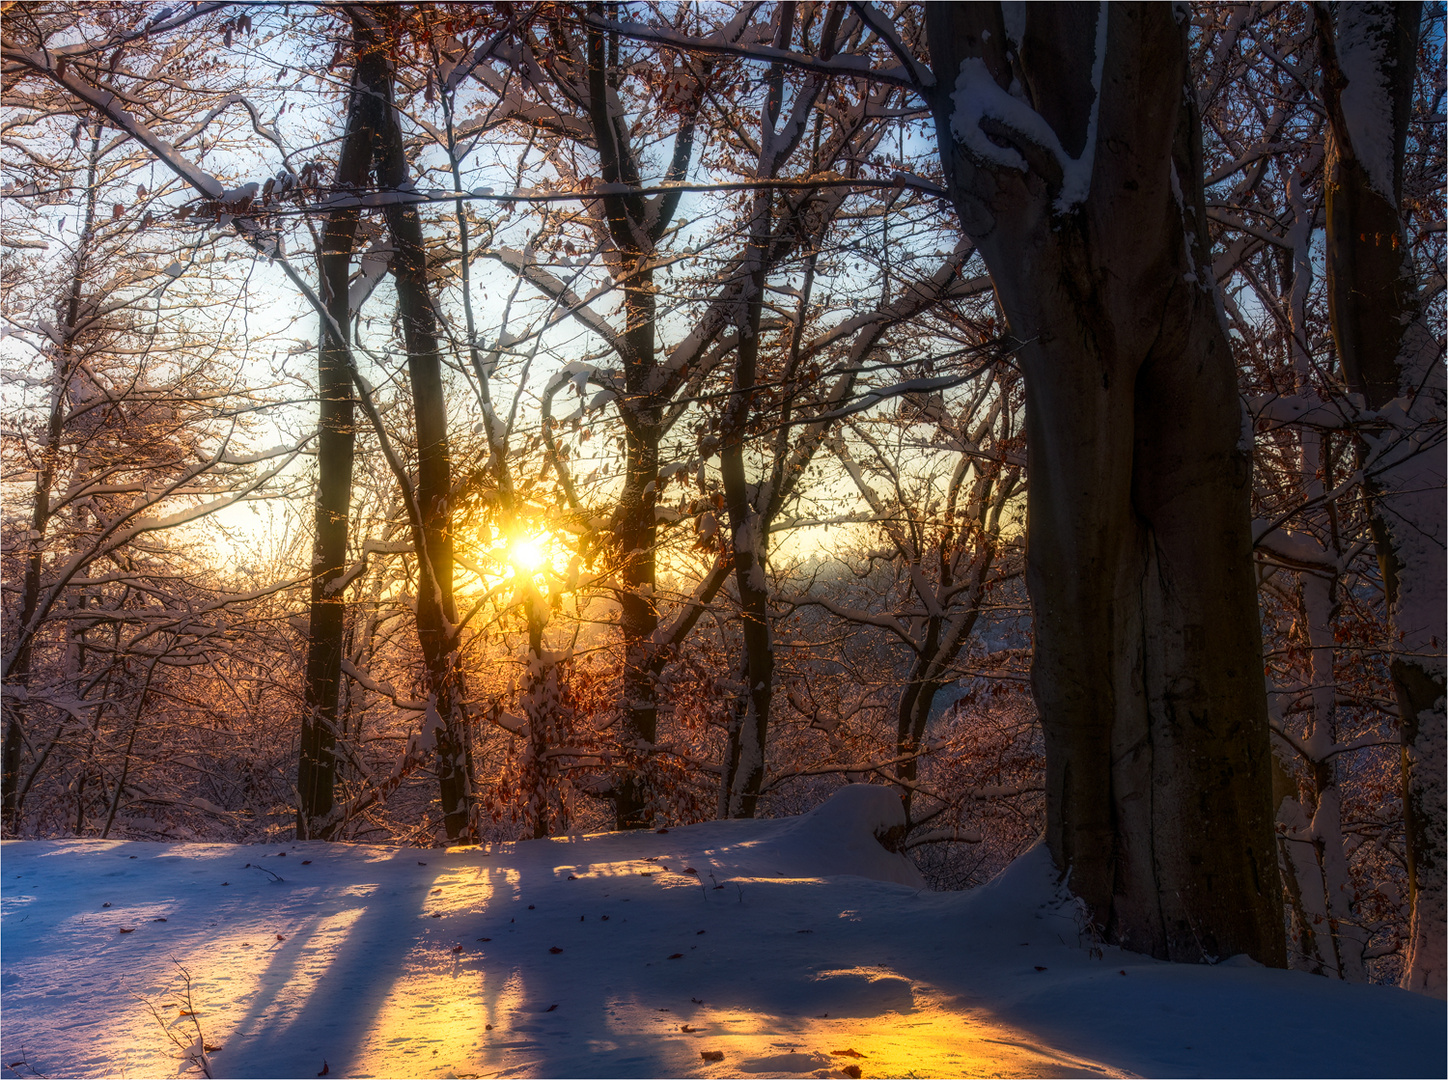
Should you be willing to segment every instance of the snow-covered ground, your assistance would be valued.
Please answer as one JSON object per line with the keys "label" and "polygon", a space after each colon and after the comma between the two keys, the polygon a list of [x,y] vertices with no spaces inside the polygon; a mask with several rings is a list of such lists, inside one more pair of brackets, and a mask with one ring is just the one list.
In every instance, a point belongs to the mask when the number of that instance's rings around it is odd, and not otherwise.
{"label": "snow-covered ground", "polygon": [[[1039,848],[988,886],[965,894],[923,890],[913,867],[872,838],[899,808],[886,788],[855,786],[803,818],[708,823],[659,833],[602,835],[443,851],[308,843],[269,847],[93,841],[7,842],[2,848],[3,1076],[196,1076],[184,1057],[200,1030],[213,1076],[906,1076],[1445,1076],[1447,1027],[1442,1003],[1391,988],[1351,985],[1231,960],[1213,967],[1170,965],[1108,948],[1095,957]],[[192,1017],[187,1016],[181,968],[190,973]]]}

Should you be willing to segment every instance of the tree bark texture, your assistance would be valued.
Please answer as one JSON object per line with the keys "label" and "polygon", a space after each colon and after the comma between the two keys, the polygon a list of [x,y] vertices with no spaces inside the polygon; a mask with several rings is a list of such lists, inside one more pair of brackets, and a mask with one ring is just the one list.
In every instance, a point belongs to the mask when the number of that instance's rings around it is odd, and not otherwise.
{"label": "tree bark texture", "polygon": [[1187,71],[1186,30],[1168,5],[1034,5],[1007,25],[1001,4],[928,6],[929,43],[939,82],[934,107],[943,166],[964,229],[987,259],[1026,380],[1029,492],[1028,582],[1037,633],[1033,683],[1047,750],[1047,841],[1058,868],[1111,941],[1161,958],[1198,963],[1244,953],[1273,967],[1285,964],[1281,892],[1274,845],[1267,717],[1249,521],[1250,445],[1244,442],[1234,366],[1210,275],[1196,111]]}
{"label": "tree bark texture", "polygon": [[[1444,450],[1445,385],[1441,346],[1427,325],[1399,207],[1422,6],[1381,3],[1342,6],[1331,19],[1319,8],[1329,132],[1325,171],[1327,282],[1332,331],[1346,384],[1378,418],[1359,446],[1372,529],[1382,574],[1393,652],[1390,669],[1401,725],[1403,801],[1411,915],[1402,986],[1443,998],[1448,991],[1448,854],[1444,851],[1448,819],[1448,725],[1445,721],[1445,471]],[[1383,126],[1391,118],[1391,145],[1379,146]]]}
{"label": "tree bark texture", "polygon": [[[603,199],[610,236],[618,252],[627,325],[622,336],[625,398],[618,405],[625,427],[625,478],[610,526],[618,564],[620,628],[625,653],[620,706],[622,717],[619,763],[612,791],[617,829],[649,827],[654,814],[654,798],[648,778],[648,761],[657,738],[657,677],[653,637],[659,622],[655,596],[657,528],[655,510],[663,416],[656,373],[656,290],[648,261],[678,203],[661,204],[651,212],[643,196],[614,194]],[[601,31],[586,31],[589,122],[599,156],[603,183],[639,187],[642,174],[618,103],[617,41],[607,42]],[[692,126],[686,124],[676,137],[673,174],[681,175],[680,158],[686,166],[692,150]]]}
{"label": "tree bark texture", "polygon": [[745,442],[759,366],[759,341],[766,276],[765,251],[770,230],[771,197],[767,188],[754,198],[750,245],[742,271],[748,282],[739,303],[738,338],[732,390],[721,425],[720,468],[729,522],[736,586],[739,598],[744,654],[742,669],[745,684],[738,707],[738,724],[730,724],[724,816],[752,818],[755,814],[765,775],[765,757],[772,700],[774,658],[768,608],[767,558],[769,522],[756,504],[754,487],[748,481],[745,459]]}
{"label": "tree bark texture", "polygon": [[[420,219],[415,204],[397,201],[387,203],[385,214],[393,249],[392,270],[407,357],[417,451],[416,513],[420,521],[416,625],[428,679],[429,707],[425,724],[433,738],[445,833],[449,843],[465,840],[469,830],[469,747],[462,672],[457,653],[457,617],[453,586],[453,540],[451,532],[451,469],[447,429],[446,401],[436,316],[428,286],[426,252]],[[409,182],[409,169],[393,94],[391,66],[381,34],[359,63],[360,77],[379,106],[379,129],[374,151],[378,186],[388,192],[401,192]]]}
{"label": "tree bark texture", "polygon": [[[323,300],[332,326],[321,326],[318,363],[320,407],[313,571],[305,689],[305,711],[301,728],[298,770],[298,838],[327,838],[333,830],[337,724],[346,609],[344,598],[332,585],[345,573],[355,443],[354,400],[346,340],[350,332],[349,279],[359,217],[356,207],[331,211],[324,222],[319,263]],[[367,184],[380,110],[375,97],[363,87],[360,70],[369,41],[359,33],[354,42],[358,57],[349,98],[347,127],[340,153],[335,183],[340,191],[361,191]]]}

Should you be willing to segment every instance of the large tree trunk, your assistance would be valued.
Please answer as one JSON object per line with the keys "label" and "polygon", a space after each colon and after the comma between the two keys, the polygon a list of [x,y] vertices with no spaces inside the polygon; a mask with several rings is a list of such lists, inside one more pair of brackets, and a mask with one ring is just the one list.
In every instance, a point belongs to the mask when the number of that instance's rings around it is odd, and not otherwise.
{"label": "large tree trunk", "polygon": [[[385,214],[393,247],[392,270],[406,351],[418,457],[416,512],[420,525],[416,624],[428,680],[429,702],[426,725],[433,737],[445,833],[449,842],[465,840],[469,831],[469,746],[462,672],[458,657],[457,618],[453,587],[453,540],[450,528],[451,469],[447,433],[446,401],[436,317],[428,287],[426,253],[420,219],[414,203],[388,202]],[[400,192],[409,181],[407,159],[393,98],[392,74],[385,50],[378,44],[359,63],[360,77],[380,104],[376,160],[377,180],[383,191]]]}
{"label": "large tree trunk", "polygon": [[1359,446],[1372,528],[1383,578],[1393,652],[1390,667],[1401,723],[1403,798],[1412,923],[1402,986],[1441,997],[1448,993],[1445,830],[1448,826],[1444,653],[1445,628],[1444,375],[1440,349],[1425,321],[1411,256],[1398,207],[1414,77],[1421,5],[1380,3],[1340,6],[1334,29],[1320,12],[1329,134],[1325,173],[1328,296],[1333,335],[1347,384],[1377,416],[1381,429]]}
{"label": "large tree trunk", "polygon": [[[326,838],[332,834],[336,767],[335,749],[346,607],[343,595],[334,588],[346,565],[355,439],[354,400],[346,338],[350,332],[349,277],[359,215],[357,208],[333,209],[324,223],[319,261],[323,303],[333,327],[321,326],[318,360],[318,386],[320,407],[314,551],[305,694],[298,767],[298,838]],[[347,128],[339,158],[335,184],[342,193],[359,192],[366,186],[380,110],[355,73],[348,108]],[[356,42],[359,70],[368,42],[359,35]]]}
{"label": "large tree trunk", "polygon": [[1285,963],[1281,900],[1273,834],[1268,735],[1248,509],[1250,448],[1244,441],[1233,359],[1215,303],[1202,196],[1198,126],[1187,69],[1186,31],[1168,5],[1040,5],[1014,9],[1009,31],[1000,4],[928,6],[929,45],[940,83],[934,104],[941,154],[952,199],[991,270],[1026,377],[1029,490],[1028,582],[1035,618],[1034,688],[1047,748],[1047,842],[1060,871],[1112,941],[1160,957],[1196,963],[1242,953],[1276,967]]}

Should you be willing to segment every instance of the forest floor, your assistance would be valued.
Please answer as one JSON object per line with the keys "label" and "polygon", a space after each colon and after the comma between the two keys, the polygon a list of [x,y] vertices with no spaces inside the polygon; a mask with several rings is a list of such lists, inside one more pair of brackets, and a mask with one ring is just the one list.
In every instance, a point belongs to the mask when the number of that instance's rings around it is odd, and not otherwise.
{"label": "forest floor", "polygon": [[303,843],[273,846],[86,841],[14,841],[0,847],[1,1076],[198,1076],[202,1052],[214,1077],[675,1076],[1445,1076],[1448,1023],[1442,1003],[1386,987],[1351,985],[1232,959],[1215,966],[1173,965],[1090,943],[1038,847],[986,887],[958,894],[926,891],[905,859],[884,851],[871,834],[893,796],[881,788],[849,788],[808,816],[770,821],[710,823],[645,834],[613,834],[445,850]]}

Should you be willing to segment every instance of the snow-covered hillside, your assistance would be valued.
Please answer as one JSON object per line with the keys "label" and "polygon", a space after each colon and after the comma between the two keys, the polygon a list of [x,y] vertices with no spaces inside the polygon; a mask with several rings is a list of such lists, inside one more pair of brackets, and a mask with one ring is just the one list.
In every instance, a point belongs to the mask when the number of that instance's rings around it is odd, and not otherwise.
{"label": "snow-covered hillside", "polygon": [[[966,894],[924,891],[912,867],[872,838],[899,810],[888,789],[856,785],[802,818],[711,823],[646,834],[615,834],[443,851],[309,843],[275,847],[82,841],[10,842],[3,845],[3,1076],[197,1076],[186,1056],[200,1030],[212,1076],[840,1076],[857,1075],[1444,1076],[1446,1066],[1443,1004],[1391,988],[1344,984],[1231,959],[1212,968],[1169,965],[1112,949],[1096,950],[1055,888],[1048,858],[1037,848],[989,886]],[[180,968],[189,972],[195,1017],[188,1017]]]}

